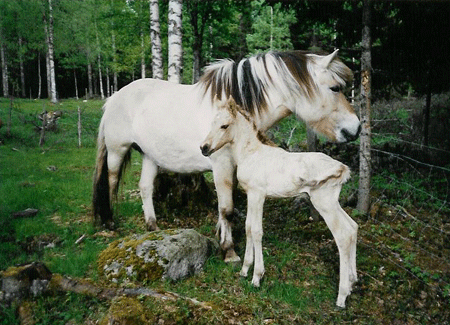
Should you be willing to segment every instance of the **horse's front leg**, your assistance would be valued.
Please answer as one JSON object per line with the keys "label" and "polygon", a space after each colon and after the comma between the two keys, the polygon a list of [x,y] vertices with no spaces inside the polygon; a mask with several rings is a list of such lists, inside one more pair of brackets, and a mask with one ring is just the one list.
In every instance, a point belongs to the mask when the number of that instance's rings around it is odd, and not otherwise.
{"label": "horse's front leg", "polygon": [[[219,216],[216,228],[220,238],[220,246],[224,254],[224,261],[227,263],[239,262],[240,260],[234,249],[232,234],[231,220],[234,214],[233,199],[234,177],[236,168],[232,161],[231,157],[218,152],[216,158],[212,159],[213,165],[213,171],[214,181],[218,198],[218,202]],[[227,150],[226,148],[221,150]]]}
{"label": "horse's front leg", "polygon": [[153,199],[154,181],[157,175],[158,171],[158,166],[148,157],[144,155],[142,163],[142,167],[141,178],[139,183],[141,198],[142,198],[145,221],[149,231],[160,230],[156,223],[156,217],[154,209]]}
{"label": "horse's front leg", "polygon": [[[252,283],[255,287],[260,287],[260,281],[265,273],[264,265],[262,247],[263,227],[262,223],[263,213],[263,208],[265,199],[265,195],[257,191],[253,191],[249,190],[247,194],[247,220],[250,220],[251,226],[251,238],[253,249],[252,249],[254,256],[254,270],[253,274]],[[246,254],[245,258],[247,258],[247,254],[248,246],[247,246],[246,250]],[[248,240],[247,245],[249,245]],[[245,267],[245,260],[244,265]]]}

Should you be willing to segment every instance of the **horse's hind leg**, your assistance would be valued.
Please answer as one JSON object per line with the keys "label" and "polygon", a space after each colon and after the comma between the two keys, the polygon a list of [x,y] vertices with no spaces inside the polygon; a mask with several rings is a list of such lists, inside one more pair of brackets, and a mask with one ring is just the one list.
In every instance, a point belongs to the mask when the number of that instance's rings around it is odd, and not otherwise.
{"label": "horse's hind leg", "polygon": [[345,307],[345,303],[346,297],[350,294],[352,285],[356,280],[356,253],[357,225],[345,212],[339,204],[338,199],[340,191],[340,186],[332,186],[328,187],[311,190],[310,196],[311,201],[316,209],[324,219],[328,227],[332,233],[339,251],[340,263],[340,269],[339,292],[336,304],[340,307]]}
{"label": "horse's hind leg", "polygon": [[153,200],[154,181],[157,175],[158,171],[158,166],[148,157],[144,155],[143,157],[141,177],[139,184],[141,197],[143,202],[143,207],[145,220],[148,230],[159,230],[159,229],[156,223],[156,217],[154,209]]}

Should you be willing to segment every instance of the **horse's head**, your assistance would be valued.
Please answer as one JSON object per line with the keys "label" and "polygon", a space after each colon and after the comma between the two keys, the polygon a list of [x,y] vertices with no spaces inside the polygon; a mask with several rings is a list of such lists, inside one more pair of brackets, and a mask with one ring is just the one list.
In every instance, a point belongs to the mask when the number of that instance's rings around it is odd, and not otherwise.
{"label": "horse's head", "polygon": [[200,148],[204,156],[209,156],[221,148],[225,145],[232,142],[234,138],[234,127],[236,120],[236,114],[238,114],[238,110],[235,101],[232,99],[228,100],[222,101],[217,101],[217,112],[212,122],[210,131],[209,133],[201,145]]}
{"label": "horse's head", "polygon": [[304,87],[306,96],[302,96],[302,100],[291,99],[292,103],[287,107],[316,131],[337,142],[343,142],[352,141],[358,138],[361,129],[360,122],[352,107],[342,92],[342,90],[346,83],[352,80],[353,74],[351,70],[337,58],[337,50],[333,53],[325,56],[310,54],[306,54],[307,61],[306,63],[309,77],[300,80],[295,72],[295,67],[292,67],[287,60],[284,60],[288,68],[293,76],[299,84],[306,82]]}

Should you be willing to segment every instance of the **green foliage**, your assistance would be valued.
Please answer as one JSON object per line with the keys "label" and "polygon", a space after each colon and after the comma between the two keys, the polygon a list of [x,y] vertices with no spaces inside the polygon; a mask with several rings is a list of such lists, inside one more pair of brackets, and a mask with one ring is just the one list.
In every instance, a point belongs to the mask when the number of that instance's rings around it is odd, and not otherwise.
{"label": "green foliage", "polygon": [[281,7],[281,3],[277,3],[273,6],[267,5],[264,0],[258,0],[256,1],[252,1],[252,7],[253,11],[252,16],[253,20],[252,27],[252,33],[247,35],[246,37],[249,50],[252,53],[260,51],[273,50],[289,50],[293,48],[289,27],[297,21],[293,10],[289,9],[287,10]]}

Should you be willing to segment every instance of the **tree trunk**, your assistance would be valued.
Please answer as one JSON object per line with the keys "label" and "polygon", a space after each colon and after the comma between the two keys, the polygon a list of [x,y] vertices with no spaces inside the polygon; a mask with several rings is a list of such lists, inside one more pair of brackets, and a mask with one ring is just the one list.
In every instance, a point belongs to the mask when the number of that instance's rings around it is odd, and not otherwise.
{"label": "tree trunk", "polygon": [[106,97],[104,95],[103,84],[102,76],[101,63],[101,54],[100,43],[98,33],[97,24],[95,24],[96,37],[98,56],[98,67],[99,85],[101,98],[102,100]]}
{"label": "tree trunk", "polygon": [[149,4],[150,8],[150,32],[152,52],[152,77],[156,79],[163,79],[163,66],[162,53],[160,33],[159,10],[158,0],[150,0]]}
{"label": "tree trunk", "polygon": [[[8,82],[9,84],[8,77],[8,64],[6,60],[5,49],[2,39],[0,38],[0,43],[1,41],[0,48],[1,63],[2,69],[2,79],[3,93],[3,97],[9,97],[9,89]],[[0,36],[1,37],[1,33]]]}
{"label": "tree trunk", "polygon": [[201,55],[202,39],[203,33],[200,35],[198,23],[198,15],[197,4],[193,2],[190,12],[191,23],[193,30],[194,41],[193,42],[193,70],[192,83],[195,84],[199,80],[200,76],[200,63]]}
{"label": "tree trunk", "polygon": [[144,79],[146,78],[146,73],[145,56],[145,49],[144,34],[142,28],[141,31],[141,78]]}
{"label": "tree trunk", "polygon": [[169,48],[168,77],[168,81],[177,83],[181,83],[182,55],[182,0],[169,0],[168,27],[168,44]]}
{"label": "tree trunk", "polygon": [[113,61],[113,93],[117,91],[118,89],[118,78],[116,69],[117,65],[116,47],[115,40],[115,34],[113,30],[112,33],[112,43]]}
{"label": "tree trunk", "polygon": [[52,103],[56,103],[57,101],[56,85],[55,74],[54,50],[53,24],[53,19],[52,10],[53,12],[52,4],[52,0],[48,0],[49,6],[49,10],[48,33],[48,47],[49,65],[49,69],[51,84],[50,83],[51,101]]}
{"label": "tree trunk", "polygon": [[39,99],[41,98],[42,84],[41,67],[40,52],[38,52],[38,81],[39,79],[38,93],[37,98]]}
{"label": "tree trunk", "polygon": [[23,44],[22,37],[19,37],[18,44],[19,42],[19,65],[21,84],[21,94],[22,98],[25,98],[26,96],[25,81],[25,77],[23,59],[23,53],[22,46]]}
{"label": "tree trunk", "polygon": [[426,97],[426,101],[423,113],[424,117],[423,132],[423,142],[424,146],[428,146],[429,142],[429,124],[430,118],[431,98],[431,74],[428,69],[427,77],[428,81],[427,82]]}
{"label": "tree trunk", "polygon": [[[90,61],[89,61],[88,62],[88,88],[89,94],[88,92],[88,97],[90,100],[93,96],[93,80],[92,69],[92,65]],[[88,59],[89,60],[89,57]]]}
{"label": "tree trunk", "polygon": [[77,82],[76,71],[74,68],[74,78],[75,90],[75,94],[77,101],[79,98],[78,87]]}
{"label": "tree trunk", "polygon": [[107,86],[106,84],[107,92],[107,97],[110,97],[111,96],[110,87],[110,79],[109,68],[110,67],[106,66],[106,80]]}
{"label": "tree trunk", "polygon": [[360,139],[360,172],[357,209],[362,212],[368,213],[370,208],[370,188],[371,166],[371,94],[371,38],[370,34],[371,14],[371,5],[370,0],[364,0],[363,9],[362,53],[361,58],[361,84],[360,107],[360,113],[362,128]]}

